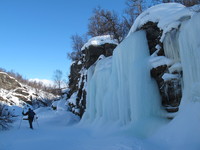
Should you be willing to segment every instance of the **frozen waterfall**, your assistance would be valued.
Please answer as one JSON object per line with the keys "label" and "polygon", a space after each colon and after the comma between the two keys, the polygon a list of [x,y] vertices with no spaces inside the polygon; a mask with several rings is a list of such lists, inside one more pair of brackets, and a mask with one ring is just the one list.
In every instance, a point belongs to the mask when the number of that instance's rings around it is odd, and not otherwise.
{"label": "frozen waterfall", "polygon": [[87,97],[87,106],[86,111],[83,117],[82,121],[86,121],[92,123],[98,122],[103,124],[110,122],[115,122],[122,126],[134,123],[132,124],[140,129],[142,123],[143,129],[144,130],[145,123],[146,124],[150,125],[150,122],[154,122],[156,120],[152,118],[160,117],[161,113],[160,95],[155,82],[150,76],[149,59],[149,53],[146,35],[144,31],[137,31],[139,32],[132,33],[116,48],[112,57],[106,58],[100,60],[88,70]]}
{"label": "frozen waterfall", "polygon": [[200,102],[200,54],[200,42],[199,38],[200,32],[200,13],[196,13],[190,20],[184,22],[180,30],[180,35],[179,39],[180,51],[181,61],[183,70],[184,90],[184,96],[183,101],[185,102],[198,100]]}

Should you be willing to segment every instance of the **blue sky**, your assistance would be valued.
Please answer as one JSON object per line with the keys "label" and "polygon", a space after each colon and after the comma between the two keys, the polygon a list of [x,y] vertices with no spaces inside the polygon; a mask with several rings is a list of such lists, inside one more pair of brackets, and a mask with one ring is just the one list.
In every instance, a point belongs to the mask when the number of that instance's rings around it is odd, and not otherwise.
{"label": "blue sky", "polygon": [[88,18],[91,16],[93,8],[100,6],[103,8],[120,12],[125,8],[125,0],[55,0],[0,0],[0,67],[10,70],[12,69],[21,74],[28,79],[34,78],[45,79],[52,79],[53,73],[57,69],[62,70],[66,77],[69,72],[69,67],[71,62],[67,59],[67,54],[71,49],[71,42],[70,37],[74,34],[84,34],[87,30]]}

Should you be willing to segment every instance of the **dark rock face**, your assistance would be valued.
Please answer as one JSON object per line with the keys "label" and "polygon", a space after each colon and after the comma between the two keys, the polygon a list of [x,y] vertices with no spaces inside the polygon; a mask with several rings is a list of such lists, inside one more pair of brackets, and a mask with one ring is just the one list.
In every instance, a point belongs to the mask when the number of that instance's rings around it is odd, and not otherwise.
{"label": "dark rock face", "polygon": [[81,59],[73,63],[70,70],[69,81],[69,87],[70,91],[67,93],[69,98],[71,97],[73,93],[77,93],[76,98],[76,105],[72,104],[74,103],[69,103],[70,110],[75,114],[80,116],[81,118],[86,108],[86,95],[85,84],[87,80],[87,75],[83,72],[85,71],[92,65],[96,62],[100,55],[104,55],[106,57],[111,56],[113,53],[113,51],[117,45],[113,44],[105,43],[106,44],[95,46],[91,45],[87,48],[86,48],[82,51],[83,55]]}
{"label": "dark rock face", "polygon": [[178,111],[178,107],[180,103],[180,101],[182,97],[181,77],[181,75],[177,73],[177,75],[181,78],[172,78],[171,80],[165,81],[164,82],[163,78],[162,78],[166,71],[167,72],[168,72],[168,68],[167,65],[161,65],[163,66],[159,66],[156,68],[152,68],[151,72],[151,76],[155,79],[158,85],[159,89],[162,99],[162,104],[168,112],[176,112]]}
{"label": "dark rock face", "polygon": [[86,69],[87,69],[96,62],[96,61],[99,57],[100,55],[104,55],[106,57],[111,56],[113,52],[113,51],[117,45],[113,44],[109,44],[107,43],[99,46],[95,46],[91,45],[87,48],[84,51],[83,49],[83,53],[85,53],[85,60],[84,65]]}
{"label": "dark rock face", "polygon": [[[178,78],[173,78],[169,80],[166,81],[162,78],[165,73],[169,73],[169,67],[171,67],[166,65],[162,65],[151,69],[151,76],[156,80],[162,99],[162,104],[168,112],[177,112],[182,96],[182,89],[181,84],[182,76],[182,72],[173,72],[172,75],[176,75],[180,77]],[[160,48],[157,54],[159,56],[165,56],[164,50],[163,47],[163,43],[160,42],[161,34],[162,36],[162,31],[157,27],[157,23],[149,22],[148,23],[144,25],[141,29],[145,30],[146,32],[148,42],[150,53],[150,55],[154,53],[157,49],[156,46],[159,46]]]}
{"label": "dark rock face", "polygon": [[78,84],[80,77],[80,72],[83,66],[82,62],[81,64],[77,63],[80,61],[77,61],[71,65],[69,79],[69,88],[70,90],[68,94],[69,94],[68,98],[69,97],[75,92],[78,90]]}
{"label": "dark rock face", "polygon": [[2,88],[8,90],[17,89],[15,88],[21,87],[20,83],[13,78],[8,75],[5,73],[0,72],[0,88]]}
{"label": "dark rock face", "polygon": [[149,22],[147,23],[144,25],[143,25],[141,29],[146,31],[146,35],[148,40],[148,44],[150,52],[150,56],[151,55],[157,50],[156,47],[158,45],[160,45],[161,49],[158,54],[158,56],[164,55],[164,52],[162,44],[160,41],[161,35],[162,35],[162,31],[157,27],[157,23]]}
{"label": "dark rock face", "polygon": [[160,90],[161,92],[162,97],[163,101],[162,102],[163,106],[165,106],[167,111],[171,112],[175,112],[174,111],[178,110],[178,106],[179,106],[182,95],[180,80],[181,79],[172,79],[169,81],[163,82],[163,84]]}

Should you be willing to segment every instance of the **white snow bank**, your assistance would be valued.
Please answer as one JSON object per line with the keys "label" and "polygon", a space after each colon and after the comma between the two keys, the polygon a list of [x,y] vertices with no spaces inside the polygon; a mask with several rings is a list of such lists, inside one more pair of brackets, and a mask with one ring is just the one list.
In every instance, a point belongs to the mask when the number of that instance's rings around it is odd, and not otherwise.
{"label": "white snow bank", "polygon": [[189,103],[184,106],[184,110],[180,110],[178,114],[171,122],[157,131],[149,140],[151,143],[151,147],[156,145],[160,148],[152,148],[154,147],[149,148],[150,145],[147,146],[146,149],[151,150],[159,149],[166,150],[199,150],[200,148],[200,132],[199,128],[200,122],[200,112],[199,114],[200,107],[200,103],[190,102],[192,103]]}
{"label": "white snow bank", "polygon": [[102,45],[106,43],[115,44],[117,45],[119,43],[109,35],[104,35],[102,36],[97,36],[90,39],[81,49],[81,50],[85,50],[84,49],[89,47],[91,45],[95,46]]}
{"label": "white snow bank", "polygon": [[75,115],[68,111],[59,109],[55,111],[54,111],[50,108],[46,107],[42,107],[40,108],[33,111],[35,111],[37,116],[38,116],[38,122],[42,121],[42,122],[46,124],[47,122],[50,125],[57,125],[61,126],[61,125],[63,126],[64,124],[64,126],[73,124],[78,122],[80,119],[79,117]]}

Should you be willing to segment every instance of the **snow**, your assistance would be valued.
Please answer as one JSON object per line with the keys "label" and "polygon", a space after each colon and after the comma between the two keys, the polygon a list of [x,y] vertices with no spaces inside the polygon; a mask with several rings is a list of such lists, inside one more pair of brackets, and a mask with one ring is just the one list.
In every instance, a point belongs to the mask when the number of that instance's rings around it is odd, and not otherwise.
{"label": "snow", "polygon": [[82,50],[86,49],[87,48],[91,45],[96,46],[102,45],[108,43],[109,44],[113,44],[118,45],[117,41],[115,39],[111,39],[113,38],[109,35],[103,35],[101,36],[97,36],[92,38],[85,44],[84,45],[81,49]]}
{"label": "snow", "polygon": [[169,81],[173,79],[177,79],[181,77],[180,76],[176,74],[163,73],[165,74],[162,76],[162,79],[165,81]]}
{"label": "snow", "polygon": [[[8,131],[1,132],[0,137],[0,150],[44,150],[42,149],[52,150],[56,149],[63,150],[143,150],[200,150],[200,132],[199,128],[200,122],[200,59],[200,42],[199,38],[200,32],[200,13],[194,13],[194,11],[200,11],[199,7],[186,8],[179,4],[172,4],[162,4],[149,9],[138,17],[130,32],[128,37],[115,49],[113,56],[108,58],[102,57],[87,71],[88,76],[87,91],[88,93],[86,111],[80,123],[78,117],[68,112],[64,105],[67,103],[63,100],[54,105],[59,106],[58,111],[53,111],[49,108],[42,108],[35,110],[39,117],[38,122],[34,122],[34,130],[29,130],[27,122],[23,120],[19,129],[20,117],[16,118],[16,122],[13,124],[13,128]],[[170,67],[169,72],[179,71],[183,70],[183,95],[179,109],[179,112],[175,115],[173,120],[167,120],[160,103],[160,97],[157,85],[150,75],[150,71],[151,67],[156,67],[165,64]],[[165,49],[168,53],[169,58],[155,55],[149,56],[149,52],[145,32],[136,30],[148,21],[158,22],[159,27],[164,30],[164,34],[173,28],[177,28],[181,24],[180,31],[173,34],[179,34],[174,42],[167,42]],[[176,77],[167,73],[163,77],[165,81]],[[68,102],[75,104],[76,98],[76,92]],[[166,34],[162,39],[168,38]],[[176,51],[171,53],[172,48]],[[171,34],[168,40],[171,41]]]}
{"label": "snow", "polygon": [[68,102],[74,105],[76,105],[77,92],[75,93],[71,94],[73,95],[68,99]]}
{"label": "snow", "polygon": [[160,4],[152,7],[143,12],[135,21],[129,32],[128,36],[133,32],[137,31],[141,26],[150,21],[153,22],[158,23],[158,27],[163,30],[163,34],[160,41],[162,42],[164,39],[166,33],[173,29],[178,29],[179,26],[183,20],[188,19],[196,12],[193,11],[199,11],[200,9],[199,7],[195,7],[194,9],[188,8],[180,4],[176,3],[169,3],[165,4]]}
{"label": "snow", "polygon": [[174,61],[164,56],[158,56],[154,57],[150,57],[149,62],[152,68],[157,68],[159,66],[165,65],[169,66],[173,64],[174,62]]}
{"label": "snow", "polygon": [[171,73],[176,72],[181,72],[182,70],[182,66],[180,62],[178,62],[174,64],[169,68],[169,72]]}
{"label": "snow", "polygon": [[57,149],[62,150],[117,150],[121,149],[125,150],[138,149],[141,147],[141,141],[132,136],[127,137],[123,130],[118,128],[113,129],[101,128],[96,129],[93,127],[82,127],[80,124],[76,124],[79,122],[79,118],[71,113],[66,111],[53,111],[49,108],[40,108],[35,111],[38,117],[37,122],[33,122],[33,130],[29,129],[27,120],[22,120],[20,128],[19,129],[20,121],[20,117],[16,119],[18,119],[14,124],[13,128],[10,130],[1,132],[0,136],[0,140],[1,150],[53,150]]}

